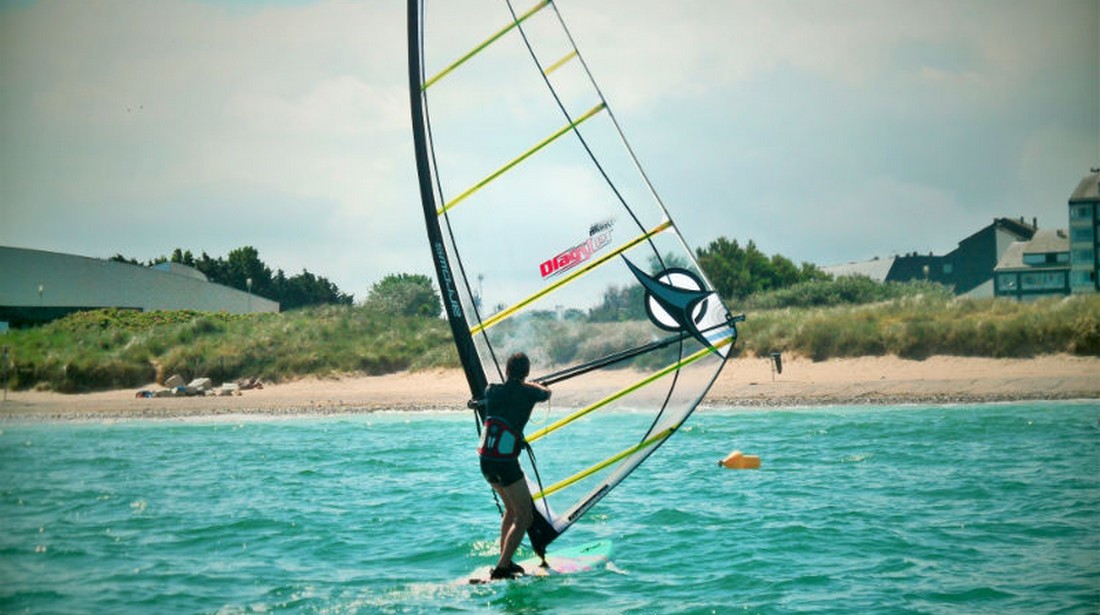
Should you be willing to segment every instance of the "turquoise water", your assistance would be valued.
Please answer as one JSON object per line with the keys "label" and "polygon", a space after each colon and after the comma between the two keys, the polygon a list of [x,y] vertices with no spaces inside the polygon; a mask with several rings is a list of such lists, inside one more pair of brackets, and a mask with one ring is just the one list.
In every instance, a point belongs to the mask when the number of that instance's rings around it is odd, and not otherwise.
{"label": "turquoise water", "polygon": [[[1003,404],[750,411],[710,410],[697,413],[680,433],[560,540],[563,545],[609,537],[616,549],[610,570],[474,587],[460,581],[492,560],[499,519],[473,460],[473,421],[467,414],[393,413],[298,419],[251,418],[157,422],[0,424],[0,613],[494,612],[519,613],[1100,613],[1100,406],[1096,402]],[[763,457],[760,471],[729,471],[715,463],[734,448]],[[629,413],[596,418],[594,433],[643,420]]]}

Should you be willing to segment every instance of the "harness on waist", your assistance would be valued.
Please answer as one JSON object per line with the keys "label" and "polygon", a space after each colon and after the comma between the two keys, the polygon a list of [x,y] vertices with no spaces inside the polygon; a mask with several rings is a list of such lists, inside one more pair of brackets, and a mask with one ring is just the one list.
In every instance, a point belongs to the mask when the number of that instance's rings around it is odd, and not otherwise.
{"label": "harness on waist", "polygon": [[509,423],[499,417],[491,416],[485,419],[477,451],[482,458],[498,460],[509,459],[517,459],[526,444],[521,433],[517,432]]}

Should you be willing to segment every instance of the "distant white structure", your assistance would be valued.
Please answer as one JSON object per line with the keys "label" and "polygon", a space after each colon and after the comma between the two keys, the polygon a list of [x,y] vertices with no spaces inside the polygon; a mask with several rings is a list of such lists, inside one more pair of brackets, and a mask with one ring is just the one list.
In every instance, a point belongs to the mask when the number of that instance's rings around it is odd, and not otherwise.
{"label": "distant white structure", "polygon": [[897,257],[888,258],[875,258],[871,260],[845,263],[823,267],[823,271],[835,277],[848,276],[864,276],[881,283],[885,282]]}
{"label": "distant white structure", "polygon": [[45,322],[75,311],[110,307],[143,311],[188,309],[200,311],[238,313],[261,312],[278,312],[280,306],[277,302],[242,291],[209,282],[204,274],[190,267],[176,263],[165,263],[152,268],[101,259],[29,249],[0,246],[0,320],[16,326],[26,323]]}

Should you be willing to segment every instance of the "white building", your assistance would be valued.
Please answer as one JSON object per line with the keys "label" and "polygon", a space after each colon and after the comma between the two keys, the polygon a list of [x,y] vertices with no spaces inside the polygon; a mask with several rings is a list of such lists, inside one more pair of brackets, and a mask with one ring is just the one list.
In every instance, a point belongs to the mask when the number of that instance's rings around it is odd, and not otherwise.
{"label": "white building", "polygon": [[0,246],[0,322],[10,322],[13,326],[51,320],[75,311],[110,307],[143,311],[188,309],[200,311],[239,313],[280,311],[277,302],[208,281],[205,275],[195,269],[175,263],[165,263],[152,268],[88,257],[28,249]]}
{"label": "white building", "polygon": [[1031,240],[1015,242],[1008,247],[995,268],[996,296],[1010,297],[1026,301],[1048,296],[1064,296],[1069,294],[1070,243],[1065,229],[1044,229],[1036,231]]}

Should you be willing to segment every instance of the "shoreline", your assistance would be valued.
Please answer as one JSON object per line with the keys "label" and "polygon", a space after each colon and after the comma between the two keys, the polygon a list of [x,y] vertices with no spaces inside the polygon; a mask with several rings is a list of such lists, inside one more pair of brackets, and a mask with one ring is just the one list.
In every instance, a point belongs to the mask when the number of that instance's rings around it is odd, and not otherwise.
{"label": "shoreline", "polygon": [[[1060,354],[1024,359],[996,359],[944,356],[913,360],[889,356],[840,359],[817,362],[799,357],[785,357],[783,374],[773,374],[769,358],[731,358],[699,407],[700,411],[722,408],[763,408],[872,405],[987,403],[1035,400],[1100,399],[1100,358]],[[394,411],[464,411],[468,390],[461,369],[450,369],[371,376],[354,375],[335,378],[309,378],[287,383],[269,384],[229,397],[137,398],[135,389],[76,394],[8,390],[6,401],[0,402],[0,422],[19,421],[119,420],[169,419],[239,415],[276,416],[315,416]],[[609,371],[603,381],[621,379],[625,387],[636,375],[626,371]]]}

